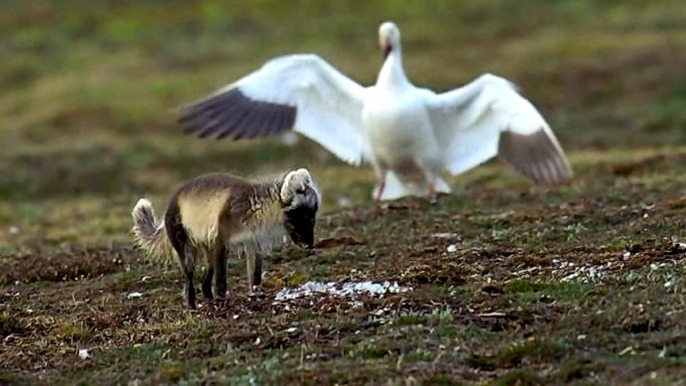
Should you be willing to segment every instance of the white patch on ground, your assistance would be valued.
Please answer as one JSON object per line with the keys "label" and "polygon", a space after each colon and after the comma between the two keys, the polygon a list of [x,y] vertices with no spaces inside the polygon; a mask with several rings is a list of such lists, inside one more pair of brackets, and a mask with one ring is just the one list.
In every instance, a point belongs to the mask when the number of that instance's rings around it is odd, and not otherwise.
{"label": "white patch on ground", "polygon": [[553,263],[553,275],[559,278],[560,281],[565,282],[570,282],[572,281],[588,283],[597,281],[604,278],[607,274],[607,270],[611,267],[613,262],[609,261],[604,265],[577,265],[576,263],[554,258]]}
{"label": "white patch on ground", "polygon": [[329,295],[337,297],[351,297],[362,294],[383,295],[389,293],[398,293],[410,291],[413,288],[399,286],[396,281],[392,283],[388,281],[381,283],[374,283],[369,281],[359,282],[351,282],[339,284],[331,282],[326,283],[310,281],[294,289],[283,289],[276,294],[275,301],[281,301],[314,296]]}
{"label": "white patch on ground", "polygon": [[82,359],[84,360],[90,357],[90,355],[88,349],[79,349],[78,352],[78,356]]}
{"label": "white patch on ground", "polygon": [[[647,280],[651,282],[662,281],[665,288],[673,287],[679,280],[671,272],[676,265],[683,264],[683,260],[671,259],[666,258],[665,261],[652,263],[649,265],[650,271],[646,274],[626,270],[626,264],[630,262],[641,254],[640,252],[636,254],[627,251],[622,253],[621,257],[611,258],[600,264],[586,263],[582,261],[579,263],[571,262],[564,259],[553,259],[552,273],[555,278],[563,282],[570,282],[593,283],[610,280],[622,280],[631,282],[641,280]],[[673,238],[672,242],[673,250],[678,251],[675,255],[682,254],[686,254],[686,243],[676,242]],[[533,267],[518,273],[529,274]]]}
{"label": "white patch on ground", "polygon": [[134,298],[139,298],[143,296],[144,295],[140,292],[132,292],[127,295],[127,298],[131,299]]}

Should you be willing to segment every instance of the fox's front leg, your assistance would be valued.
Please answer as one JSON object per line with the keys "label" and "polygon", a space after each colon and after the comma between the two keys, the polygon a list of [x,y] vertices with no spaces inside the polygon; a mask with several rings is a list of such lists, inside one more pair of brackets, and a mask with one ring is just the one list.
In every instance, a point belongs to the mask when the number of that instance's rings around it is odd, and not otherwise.
{"label": "fox's front leg", "polygon": [[249,286],[251,292],[261,289],[262,279],[262,257],[260,253],[252,252],[248,252],[246,258],[247,271]]}

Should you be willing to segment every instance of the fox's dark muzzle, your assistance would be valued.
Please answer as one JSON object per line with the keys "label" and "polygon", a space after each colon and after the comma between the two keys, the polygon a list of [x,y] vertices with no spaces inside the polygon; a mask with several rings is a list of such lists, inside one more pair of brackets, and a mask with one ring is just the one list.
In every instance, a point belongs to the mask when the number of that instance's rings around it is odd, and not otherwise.
{"label": "fox's dark muzzle", "polygon": [[293,243],[306,245],[309,249],[314,246],[314,233],[316,210],[305,207],[298,207],[285,212],[286,216],[286,221],[285,226]]}

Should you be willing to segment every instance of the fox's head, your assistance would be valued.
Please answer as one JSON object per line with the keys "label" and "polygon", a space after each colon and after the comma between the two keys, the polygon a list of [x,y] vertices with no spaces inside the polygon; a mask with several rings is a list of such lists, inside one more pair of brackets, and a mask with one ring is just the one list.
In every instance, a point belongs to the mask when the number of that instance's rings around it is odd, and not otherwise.
{"label": "fox's head", "polygon": [[309,173],[306,169],[301,168],[286,174],[283,180],[280,191],[280,198],[285,217],[284,224],[292,241],[298,244],[303,244],[311,248],[314,246],[314,229],[316,220],[316,216],[320,203],[320,195]]}

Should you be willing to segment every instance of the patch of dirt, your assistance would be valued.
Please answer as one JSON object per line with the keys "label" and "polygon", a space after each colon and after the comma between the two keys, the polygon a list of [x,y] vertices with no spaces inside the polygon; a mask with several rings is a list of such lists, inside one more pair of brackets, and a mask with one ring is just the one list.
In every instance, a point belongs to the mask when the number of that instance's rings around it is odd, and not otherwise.
{"label": "patch of dirt", "polygon": [[361,239],[348,236],[343,236],[345,237],[325,238],[320,240],[316,243],[315,247],[321,249],[326,249],[339,247],[344,246],[349,246],[364,245],[367,243]]}
{"label": "patch of dirt", "polygon": [[0,337],[5,338],[12,335],[18,334],[22,334],[24,331],[24,327],[21,320],[16,317],[16,315],[13,315],[7,312],[0,315]]}
{"label": "patch of dirt", "polygon": [[664,168],[670,168],[676,165],[683,165],[686,161],[686,154],[676,153],[677,154],[658,154],[643,158],[644,159],[634,160],[622,163],[609,165],[604,163],[601,166],[609,169],[610,173],[615,176],[625,177],[645,175],[654,173],[658,170]]}
{"label": "patch of dirt", "polygon": [[44,281],[64,281],[79,280],[96,277],[105,274],[123,271],[127,266],[138,265],[137,255],[130,247],[112,246],[103,248],[88,248],[74,247],[56,250],[52,249],[39,249],[14,253],[7,253],[0,256],[0,285],[8,284],[17,281],[25,282]]}
{"label": "patch of dirt", "polygon": [[[640,184],[603,185],[576,195],[548,198],[548,190],[529,189],[496,195],[492,191],[440,198],[436,204],[423,200],[400,200],[392,208],[373,205],[341,211],[321,221],[316,249],[307,251],[288,245],[266,260],[267,276],[261,293],[248,293],[243,264],[230,264],[230,291],[225,299],[202,303],[198,310],[187,310],[182,295],[183,281],[177,266],[148,279],[120,276],[133,266],[142,271],[147,267],[128,246],[56,249],[5,254],[0,262],[2,285],[0,328],[4,341],[0,358],[12,371],[57,373],[71,367],[95,372],[93,364],[74,355],[78,347],[88,347],[108,367],[123,363],[158,378],[166,371],[182,380],[183,371],[160,369],[157,359],[146,365],[146,357],[119,358],[114,354],[134,347],[164,347],[165,363],[211,360],[215,375],[235,371],[234,361],[242,361],[257,369],[273,356],[286,374],[271,373],[275,382],[296,377],[306,368],[318,379],[333,379],[325,366],[350,366],[377,376],[380,371],[432,379],[455,374],[471,380],[536,379],[546,384],[588,378],[595,371],[605,371],[602,379],[614,379],[605,358],[621,361],[631,357],[620,352],[630,345],[633,355],[657,358],[663,343],[674,356],[683,353],[661,335],[673,333],[684,324],[678,311],[679,283],[675,275],[686,271],[686,244],[682,243],[681,197],[667,185],[656,188]],[[320,296],[275,301],[276,292],[311,280],[348,282],[353,280],[392,281],[412,288],[409,292],[349,297]],[[127,298],[130,291],[144,292],[142,298]],[[460,206],[465,199],[476,203],[465,208]],[[359,223],[365,223],[365,234],[360,233]]]}

